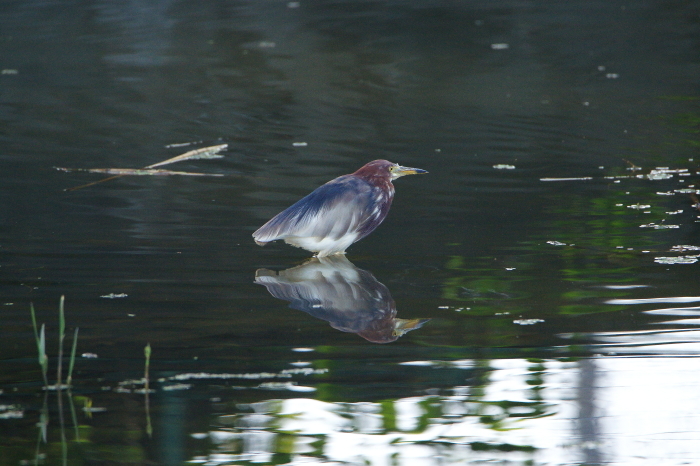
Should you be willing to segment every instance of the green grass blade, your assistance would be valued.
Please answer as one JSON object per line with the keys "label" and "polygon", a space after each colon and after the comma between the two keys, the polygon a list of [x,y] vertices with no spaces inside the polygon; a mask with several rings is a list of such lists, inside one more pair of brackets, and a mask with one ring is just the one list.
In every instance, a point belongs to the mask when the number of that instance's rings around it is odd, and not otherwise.
{"label": "green grass blade", "polygon": [[65,332],[65,322],[64,307],[65,297],[63,294],[60,299],[59,306],[59,337],[63,339]]}
{"label": "green grass blade", "polygon": [[74,365],[76,355],[78,335],[79,331],[79,328],[75,328],[72,344],[71,353],[69,361],[69,366],[68,373],[66,381],[66,385],[70,388],[72,381],[72,376]]}
{"label": "green grass blade", "polygon": [[39,333],[37,324],[35,310],[32,302],[30,304],[30,312],[32,320],[34,334],[37,347],[38,361],[42,370],[42,374],[44,381],[44,385],[48,387],[48,380],[47,376],[48,368],[48,361],[45,349],[45,327],[42,323],[41,332],[41,336]]}
{"label": "green grass blade", "polygon": [[65,296],[62,295],[60,299],[59,308],[59,343],[58,356],[57,375],[57,379],[56,386],[57,390],[61,390],[62,380],[62,374],[63,352],[63,346],[65,335],[65,323],[64,308]]}
{"label": "green grass blade", "polygon": [[40,353],[39,344],[39,340],[38,329],[36,320],[35,311],[33,304],[34,303],[30,303],[30,310],[32,321],[35,339],[37,345],[37,349]]}
{"label": "green grass blade", "polygon": [[144,349],[145,361],[145,372],[144,376],[145,384],[145,391],[148,392],[149,386],[149,370],[150,366],[151,348],[150,343],[148,343]]}
{"label": "green grass blade", "polygon": [[74,430],[74,440],[76,441],[80,441],[80,437],[77,418],[74,402],[72,394],[71,396],[69,390],[69,403]]}
{"label": "green grass blade", "polygon": [[45,386],[48,387],[48,358],[46,354],[45,326],[45,324],[42,324],[38,340],[39,362],[42,370],[42,374],[44,381]]}

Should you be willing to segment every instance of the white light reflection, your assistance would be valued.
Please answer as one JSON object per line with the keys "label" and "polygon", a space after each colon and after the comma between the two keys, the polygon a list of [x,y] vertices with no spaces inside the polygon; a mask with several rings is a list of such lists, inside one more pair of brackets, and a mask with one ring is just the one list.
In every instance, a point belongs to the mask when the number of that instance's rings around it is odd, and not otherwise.
{"label": "white light reflection", "polygon": [[[455,386],[451,395],[425,395],[376,402],[333,403],[303,398],[270,401],[257,406],[267,406],[269,411],[237,414],[238,432],[219,431],[209,433],[216,449],[206,457],[208,465],[232,464],[238,461],[269,462],[281,444],[290,456],[288,465],[307,464],[331,465],[346,464],[368,464],[374,466],[437,466],[490,463],[506,464],[616,464],[635,465],[698,464],[700,457],[700,358],[668,357],[594,357],[568,362],[553,360],[535,362],[522,359],[505,359],[480,362],[477,366],[488,371],[483,384]],[[190,461],[202,463],[201,454]],[[492,448],[474,448],[478,443]]]}
{"label": "white light reflection", "polygon": [[683,316],[700,315],[700,307],[687,307],[685,308],[667,308],[643,311],[645,314],[658,315],[679,316]]}
{"label": "white light reflection", "polygon": [[592,340],[600,343],[590,348],[596,349],[602,354],[630,354],[634,355],[649,354],[660,356],[696,356],[700,355],[700,329],[672,329],[667,330],[630,331],[626,332],[601,332],[589,334]]}
{"label": "white light reflection", "polygon": [[632,299],[613,299],[605,301],[606,304],[621,305],[651,304],[664,303],[683,303],[696,302],[700,301],[700,297],[664,297],[660,298]]}

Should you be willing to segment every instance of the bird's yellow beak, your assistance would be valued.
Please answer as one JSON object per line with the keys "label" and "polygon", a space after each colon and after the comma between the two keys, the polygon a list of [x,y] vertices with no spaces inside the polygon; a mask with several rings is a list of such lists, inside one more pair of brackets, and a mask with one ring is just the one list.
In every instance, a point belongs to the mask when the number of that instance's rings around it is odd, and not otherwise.
{"label": "bird's yellow beak", "polygon": [[412,330],[418,329],[431,319],[404,319],[396,318],[394,324],[394,328],[393,335],[399,337]]}
{"label": "bird's yellow beak", "polygon": [[406,167],[397,165],[397,166],[392,167],[391,172],[392,180],[406,175],[423,174],[429,173],[425,170],[417,168]]}

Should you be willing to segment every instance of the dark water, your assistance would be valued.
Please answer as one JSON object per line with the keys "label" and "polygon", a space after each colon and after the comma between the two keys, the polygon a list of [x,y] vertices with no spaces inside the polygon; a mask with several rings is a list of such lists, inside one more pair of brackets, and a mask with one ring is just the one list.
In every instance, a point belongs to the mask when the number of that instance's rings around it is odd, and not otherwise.
{"label": "dark water", "polygon": [[[692,464],[700,461],[700,370],[699,214],[694,206],[700,157],[700,6],[694,2],[393,2],[387,1],[5,2],[0,6],[0,288],[0,464],[370,464],[374,465],[515,464]],[[377,231],[348,250],[347,261],[305,264],[310,254],[283,244],[256,247],[250,234],[269,218],[322,183],[380,157],[430,171],[428,176],[400,178],[391,215]],[[50,384],[56,383],[59,297],[66,296],[66,354],[76,326],[80,329],[71,391],[45,397],[29,309],[33,301],[39,326],[45,322]],[[224,176],[128,176],[67,192],[106,176],[54,168],[141,168],[196,148],[228,143],[223,159],[185,161],[164,168]],[[148,398],[144,395],[145,345],[151,345]]]}

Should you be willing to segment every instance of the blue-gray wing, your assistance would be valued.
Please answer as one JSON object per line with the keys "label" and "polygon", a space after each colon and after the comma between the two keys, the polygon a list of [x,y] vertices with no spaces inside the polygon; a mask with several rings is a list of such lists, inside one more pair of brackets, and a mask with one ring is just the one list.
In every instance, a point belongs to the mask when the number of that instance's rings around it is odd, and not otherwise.
{"label": "blue-gray wing", "polygon": [[328,182],[277,215],[256,231],[253,236],[258,244],[291,237],[312,237],[336,239],[348,234],[356,234],[355,242],[375,229],[385,217],[393,198],[379,188],[360,178],[350,175],[345,175]]}

